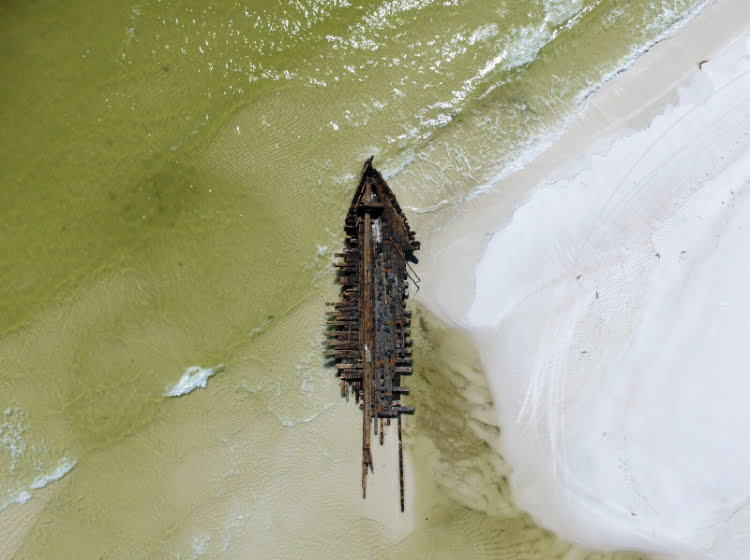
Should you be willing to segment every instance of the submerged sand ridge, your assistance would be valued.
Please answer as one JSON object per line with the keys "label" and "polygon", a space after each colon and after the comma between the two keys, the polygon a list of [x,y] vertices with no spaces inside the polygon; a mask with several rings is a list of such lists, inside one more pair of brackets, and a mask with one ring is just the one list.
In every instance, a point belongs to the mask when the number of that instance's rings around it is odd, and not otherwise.
{"label": "submerged sand ridge", "polygon": [[[450,269],[434,289],[426,282],[425,300],[443,316],[469,329],[477,342],[497,406],[502,434],[495,442],[510,465],[510,488],[517,503],[545,526],[575,541],[602,548],[634,548],[681,558],[745,558],[748,552],[750,439],[745,376],[747,319],[750,311],[744,255],[749,251],[746,230],[750,212],[750,42],[748,6],[727,0],[705,10],[686,30],[654,49],[588,101],[579,119],[548,154],[503,184],[440,235],[457,238],[425,259],[427,267]],[[473,298],[451,296],[458,286],[473,288]]]}

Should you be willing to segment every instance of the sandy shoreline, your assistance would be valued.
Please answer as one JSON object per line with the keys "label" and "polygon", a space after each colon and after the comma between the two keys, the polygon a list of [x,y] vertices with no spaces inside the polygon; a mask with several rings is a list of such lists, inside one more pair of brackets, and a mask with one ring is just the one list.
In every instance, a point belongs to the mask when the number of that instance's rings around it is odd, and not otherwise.
{"label": "sandy shoreline", "polygon": [[[618,140],[647,127],[697,74],[696,60],[709,57],[704,83],[690,95],[696,99],[709,98],[715,53],[748,17],[741,1],[725,0],[708,9],[675,38],[658,46],[593,97],[561,140],[523,170],[471,202],[452,226],[424,241],[419,273],[425,280],[417,298],[449,322],[471,332],[480,347],[501,417],[495,418],[487,384],[471,341],[415,305],[415,372],[410,399],[418,414],[405,420],[407,513],[398,512],[398,486],[394,432],[388,434],[385,448],[378,450],[366,502],[359,494],[361,413],[338,397],[337,381],[320,356],[324,292],[282,304],[281,292],[292,294],[320,270],[330,271],[325,252],[319,250],[311,266],[266,301],[260,292],[243,296],[251,279],[273,283],[287,268],[266,267],[264,275],[214,276],[209,267],[171,279],[171,270],[182,266],[183,254],[222,252],[215,269],[227,268],[241,251],[251,263],[275,230],[271,224],[291,220],[304,236],[313,227],[301,218],[305,197],[290,206],[271,197],[283,211],[235,235],[198,224],[195,230],[209,233],[199,245],[166,243],[141,265],[93,280],[72,297],[33,321],[17,340],[7,340],[19,395],[37,391],[25,365],[64,372],[37,410],[63,405],[59,431],[96,434],[102,441],[85,441],[69,474],[39,490],[27,504],[14,504],[0,512],[0,558],[76,557],[211,558],[407,558],[497,560],[636,558],[636,554],[595,554],[553,536],[516,508],[515,500],[547,525],[569,538],[607,548],[625,548],[642,544],[626,538],[598,541],[576,531],[582,515],[570,515],[571,527],[557,526],[565,506],[548,496],[564,486],[547,472],[526,467],[551,464],[543,441],[527,456],[529,431],[508,429],[520,415],[513,408],[528,392],[523,385],[506,387],[508,364],[516,364],[521,377],[533,368],[495,342],[512,334],[497,330],[498,296],[519,294],[518,286],[482,287],[487,278],[495,285],[493,260],[509,269],[539,275],[539,255],[514,265],[502,254],[503,230],[519,207],[535,210],[535,196],[552,176],[561,180],[549,192],[580,175],[593,159],[610,152]],[[240,131],[228,120],[223,134],[200,149],[201,169],[220,170],[228,184],[255,184],[245,170],[252,142],[236,146]],[[104,430],[130,386],[90,384],[78,374],[116,371],[111,364],[127,364],[124,373],[138,373],[137,386],[153,395],[145,409],[130,407],[131,420]],[[177,398],[164,399],[165,385],[175,383],[191,365],[211,366],[226,364],[203,388]],[[174,285],[190,304],[192,320],[181,330],[165,310],[181,308]],[[306,246],[288,239],[290,271],[312,240]],[[236,199],[224,196],[210,211],[226,215]],[[536,339],[528,333],[539,325],[531,322],[517,333],[524,345]],[[490,444],[497,441],[496,422],[504,427],[497,447],[510,462],[512,470]],[[579,281],[593,294],[593,265]],[[475,307],[475,268],[480,261],[489,268],[480,275]],[[536,313],[544,316],[549,296],[541,290]],[[249,108],[240,115],[243,130],[255,121]],[[73,401],[99,403],[89,410],[69,406]],[[156,281],[150,279],[161,254],[165,260]],[[523,221],[514,234],[531,232],[534,226]],[[125,348],[141,351],[135,366]],[[520,273],[513,278],[521,287],[529,283]],[[244,235],[256,241],[249,253]],[[142,300],[145,292],[155,292],[154,300]],[[567,167],[572,154],[581,159]],[[59,316],[69,321],[61,331]],[[222,321],[203,323],[224,314]],[[522,348],[531,358],[534,348]]]}
{"label": "sandy shoreline", "polygon": [[742,288],[743,222],[750,210],[744,200],[750,176],[750,5],[738,0],[723,0],[706,7],[682,31],[655,46],[586,101],[580,114],[558,141],[532,163],[467,204],[456,220],[424,244],[420,273],[426,281],[417,297],[444,320],[470,331],[479,347],[496,403],[503,435],[497,446],[514,470],[510,478],[514,498],[540,522],[567,538],[598,548],[632,548],[687,557],[740,558],[750,545],[744,536],[750,523],[749,490],[741,473],[749,465],[747,414],[738,395],[744,385],[740,370],[745,360],[743,335],[750,303]]}

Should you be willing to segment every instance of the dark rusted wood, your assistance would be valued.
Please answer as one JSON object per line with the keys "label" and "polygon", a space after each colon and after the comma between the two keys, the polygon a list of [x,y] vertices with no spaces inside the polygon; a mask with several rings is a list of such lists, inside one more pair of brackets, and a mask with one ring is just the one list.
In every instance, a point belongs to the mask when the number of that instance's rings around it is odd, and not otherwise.
{"label": "dark rusted wood", "polygon": [[342,287],[342,301],[327,304],[334,309],[327,312],[328,358],[332,359],[342,382],[341,395],[347,398],[352,391],[363,415],[362,436],[362,491],[365,498],[367,470],[373,471],[371,437],[373,430],[382,445],[384,438],[384,419],[389,426],[391,418],[398,418],[399,458],[399,475],[402,512],[404,508],[403,457],[400,414],[413,413],[414,407],[403,406],[400,398],[410,390],[401,384],[401,376],[412,373],[410,326],[412,313],[405,306],[408,290],[407,260],[420,248],[393,193],[378,171],[373,169],[371,157],[365,164],[359,184],[344,222],[345,250],[335,255],[338,261],[333,264],[339,271],[338,280]]}
{"label": "dark rusted wood", "polygon": [[402,424],[401,417],[399,414],[397,423],[398,423],[397,429],[398,433],[398,454],[399,472],[400,494],[400,507],[402,513],[405,509],[405,500],[404,479],[403,456],[402,429]]}
{"label": "dark rusted wood", "polygon": [[372,395],[373,397],[371,342],[373,337],[371,305],[372,301],[371,284],[371,214],[365,211],[362,235],[364,239],[363,244],[362,275],[361,282],[363,286],[361,305],[362,312],[360,322],[362,326],[361,335],[362,359],[364,363],[363,374],[363,422],[362,479],[363,498],[366,498],[366,479],[368,467],[373,468],[370,446],[370,439],[372,415]]}

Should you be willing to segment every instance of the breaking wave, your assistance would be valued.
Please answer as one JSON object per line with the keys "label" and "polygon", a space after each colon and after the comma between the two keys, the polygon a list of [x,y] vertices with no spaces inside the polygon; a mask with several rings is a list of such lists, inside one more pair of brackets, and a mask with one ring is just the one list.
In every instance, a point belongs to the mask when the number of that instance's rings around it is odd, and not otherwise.
{"label": "breaking wave", "polygon": [[207,384],[207,380],[223,368],[224,363],[221,363],[212,368],[206,368],[199,366],[192,366],[187,368],[178,382],[165,388],[163,395],[166,397],[178,397],[189,393],[200,387],[205,388]]}
{"label": "breaking wave", "polygon": [[25,504],[32,499],[32,490],[39,490],[67,475],[76,466],[77,461],[59,451],[49,448],[44,438],[38,435],[32,428],[31,421],[28,414],[21,409],[6,408],[3,414],[3,420],[0,426],[0,511],[13,504]]}
{"label": "breaking wave", "polygon": [[78,461],[65,457],[60,461],[55,469],[48,473],[37,476],[30,485],[29,488],[34,490],[44,488],[50,483],[59,480],[69,473],[76,465]]}

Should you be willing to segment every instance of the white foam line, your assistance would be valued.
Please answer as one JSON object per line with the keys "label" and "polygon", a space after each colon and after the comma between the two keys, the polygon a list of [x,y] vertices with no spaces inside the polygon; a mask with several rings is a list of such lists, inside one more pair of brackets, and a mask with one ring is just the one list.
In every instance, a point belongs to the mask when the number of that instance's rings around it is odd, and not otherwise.
{"label": "white foam line", "polygon": [[291,419],[282,416],[274,410],[269,408],[269,410],[279,421],[285,427],[292,427],[296,424],[301,423],[309,423],[315,419],[331,407],[332,405],[331,403],[327,403],[319,410],[306,417],[297,419]]}
{"label": "white foam line", "polygon": [[[523,169],[559,140],[567,129],[581,115],[584,101],[618,75],[628,70],[640,56],[646,53],[657,44],[676,34],[695,18],[701,10],[709,4],[712,0],[703,0],[691,10],[682,15],[675,23],[653,40],[643,45],[634,45],[624,62],[616,69],[606,75],[597,83],[579,93],[575,98],[575,108],[564,118],[553,124],[546,134],[540,133],[537,140],[528,144],[519,150],[517,156],[488,178],[465,194],[453,200],[443,200],[438,203],[426,207],[406,206],[411,211],[418,214],[427,214],[438,211],[447,206],[456,206],[473,199],[492,190],[500,182],[517,172]],[[417,159],[413,156],[386,176],[387,180],[396,176]]]}
{"label": "white foam line", "polygon": [[606,75],[596,84],[584,90],[576,96],[576,108],[553,129],[552,133],[542,136],[540,140],[527,146],[518,157],[505,166],[488,180],[471,191],[468,195],[458,202],[472,199],[491,190],[496,184],[514,173],[522,169],[560,139],[562,135],[568,128],[581,114],[584,101],[598,91],[615,77],[631,68],[637,59],[659,43],[673,36],[688,24],[709,4],[712,0],[703,0],[691,10],[682,15],[675,23],[653,40],[641,46],[635,45],[622,65]]}
{"label": "white foam line", "polygon": [[2,511],[9,506],[13,504],[24,504],[28,502],[32,497],[29,492],[24,490],[13,496],[7,501],[1,504],[0,505],[0,511]]}
{"label": "white foam line", "polygon": [[222,363],[212,368],[206,368],[199,366],[192,366],[187,368],[179,381],[175,384],[166,387],[163,395],[166,397],[178,397],[189,393],[200,387],[205,389],[208,379],[222,369],[224,364]]}
{"label": "white foam line", "polygon": [[35,490],[46,487],[50,483],[59,480],[69,473],[76,465],[78,461],[67,457],[60,460],[57,466],[52,472],[36,477],[29,487],[30,489]]}
{"label": "white foam line", "polygon": [[271,318],[268,318],[259,325],[260,326],[255,327],[248,332],[247,336],[251,338],[259,334],[265,330],[267,326],[271,324],[272,320]]}
{"label": "white foam line", "polygon": [[[29,490],[39,490],[45,487],[51,483],[59,480],[66,476],[77,464],[77,461],[68,457],[63,457],[53,471],[37,476],[29,486]],[[0,512],[12,504],[26,504],[31,500],[32,494],[27,490],[20,490],[15,495],[11,495],[9,499],[0,505]]]}

